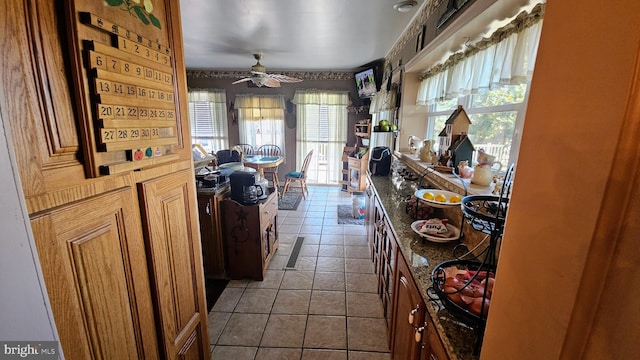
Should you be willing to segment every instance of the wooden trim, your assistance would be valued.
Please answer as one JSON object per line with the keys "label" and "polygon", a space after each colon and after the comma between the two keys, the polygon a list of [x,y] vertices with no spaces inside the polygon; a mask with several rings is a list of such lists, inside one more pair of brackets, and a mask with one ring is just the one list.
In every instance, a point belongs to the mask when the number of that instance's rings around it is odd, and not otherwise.
{"label": "wooden trim", "polygon": [[[640,186],[640,116],[640,48],[636,55],[635,73],[624,122],[613,162],[613,166],[609,174],[604,198],[585,265],[575,304],[560,357],[560,359],[572,359],[585,358],[585,352],[593,335],[595,319],[602,303],[605,285],[609,277],[620,276],[613,273],[612,265],[617,261],[616,253],[624,238],[624,234],[633,213],[638,211],[638,206],[630,203],[632,192]],[[639,291],[629,287],[629,291]]]}

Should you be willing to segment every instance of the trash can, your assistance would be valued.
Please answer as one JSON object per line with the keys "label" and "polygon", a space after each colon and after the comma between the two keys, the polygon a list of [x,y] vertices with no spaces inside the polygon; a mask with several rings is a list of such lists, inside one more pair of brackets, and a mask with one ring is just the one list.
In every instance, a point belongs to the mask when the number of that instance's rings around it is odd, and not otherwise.
{"label": "trash can", "polygon": [[352,192],[352,214],[353,218],[358,219],[365,219],[365,192]]}

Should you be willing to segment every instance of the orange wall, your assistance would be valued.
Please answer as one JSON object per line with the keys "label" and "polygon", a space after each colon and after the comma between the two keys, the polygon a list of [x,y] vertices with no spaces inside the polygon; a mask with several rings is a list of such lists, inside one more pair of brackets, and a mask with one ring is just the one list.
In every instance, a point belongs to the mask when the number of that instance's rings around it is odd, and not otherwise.
{"label": "orange wall", "polygon": [[[640,41],[640,2],[632,0],[606,2],[591,0],[577,2],[550,0],[547,5],[520,150],[516,175],[500,258],[495,290],[481,355],[481,359],[556,359],[560,357],[589,248],[592,240],[612,163],[616,145],[621,132]],[[631,339],[620,339],[620,343],[611,346],[626,347]]]}

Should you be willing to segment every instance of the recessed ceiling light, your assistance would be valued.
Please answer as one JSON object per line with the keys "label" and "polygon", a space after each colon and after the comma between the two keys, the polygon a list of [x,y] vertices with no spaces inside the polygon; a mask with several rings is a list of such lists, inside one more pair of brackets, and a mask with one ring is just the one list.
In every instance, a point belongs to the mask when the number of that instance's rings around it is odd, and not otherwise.
{"label": "recessed ceiling light", "polygon": [[397,3],[393,6],[394,9],[400,12],[408,12],[412,10],[417,4],[417,1],[409,0],[411,1],[404,1]]}

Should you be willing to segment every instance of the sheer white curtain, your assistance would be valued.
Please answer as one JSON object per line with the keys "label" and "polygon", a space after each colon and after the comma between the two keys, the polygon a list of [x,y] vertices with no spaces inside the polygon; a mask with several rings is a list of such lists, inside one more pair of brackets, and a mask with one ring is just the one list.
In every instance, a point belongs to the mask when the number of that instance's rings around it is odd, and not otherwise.
{"label": "sheer white curtain", "polygon": [[452,99],[462,96],[484,91],[505,84],[517,84],[524,83],[530,80],[533,73],[542,25],[541,17],[544,9],[541,3],[531,14],[521,15],[501,35],[498,40],[486,40],[490,45],[485,47],[481,45],[481,49],[452,55],[446,62],[433,68],[422,81],[417,94],[417,105],[429,105],[439,101]]}
{"label": "sheer white curtain", "polygon": [[234,108],[238,110],[239,139],[241,143],[251,144],[256,149],[262,145],[271,144],[279,146],[284,154],[285,150],[285,138],[284,113],[285,101],[282,95],[271,96],[267,95],[260,95],[244,94],[236,96]]}
{"label": "sheer white curtain", "polygon": [[208,152],[215,152],[218,150],[229,148],[228,139],[227,106],[226,108],[226,92],[222,89],[210,89],[208,90],[192,90],[188,92],[188,103],[190,122],[192,141],[195,144],[199,144]]}
{"label": "sheer white curtain", "polygon": [[347,108],[349,100],[347,92],[341,91],[297,90],[293,101],[296,105],[297,117],[296,168],[300,169],[307,153],[311,150],[315,150],[308,172],[308,182],[336,184],[341,181],[342,173],[342,164],[341,160],[343,148],[347,140],[348,128],[348,117]]}

